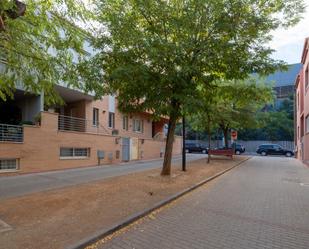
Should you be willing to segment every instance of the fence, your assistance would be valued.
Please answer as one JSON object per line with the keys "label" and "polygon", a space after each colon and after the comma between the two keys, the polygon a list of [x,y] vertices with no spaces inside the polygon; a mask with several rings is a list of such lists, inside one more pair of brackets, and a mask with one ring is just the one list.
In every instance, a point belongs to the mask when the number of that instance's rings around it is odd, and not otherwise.
{"label": "fence", "polygon": [[65,131],[85,132],[89,133],[104,134],[109,134],[109,131],[103,126],[99,123],[94,123],[92,122],[94,121],[81,118],[79,118],[68,116],[59,115],[58,120],[58,130]]}
{"label": "fence", "polygon": [[3,142],[23,142],[23,128],[24,127],[20,126],[5,124],[0,124],[0,141]]}
{"label": "fence", "polygon": [[[290,150],[294,150],[294,141],[246,141],[238,140],[237,143],[245,146],[246,152],[256,152],[257,147],[262,144],[276,144],[280,145],[284,148]],[[219,147],[223,146],[223,144],[222,140],[214,140],[212,141],[211,142],[211,148]],[[191,143],[200,143],[206,145],[208,148],[208,142],[200,140],[186,140],[186,142]]]}

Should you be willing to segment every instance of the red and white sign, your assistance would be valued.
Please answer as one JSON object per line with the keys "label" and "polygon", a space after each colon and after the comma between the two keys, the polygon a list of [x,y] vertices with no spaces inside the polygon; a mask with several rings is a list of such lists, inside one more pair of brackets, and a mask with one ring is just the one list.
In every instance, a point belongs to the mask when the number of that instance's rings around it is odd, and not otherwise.
{"label": "red and white sign", "polygon": [[236,132],[238,131],[231,131],[231,136],[232,140],[237,140],[238,133]]}

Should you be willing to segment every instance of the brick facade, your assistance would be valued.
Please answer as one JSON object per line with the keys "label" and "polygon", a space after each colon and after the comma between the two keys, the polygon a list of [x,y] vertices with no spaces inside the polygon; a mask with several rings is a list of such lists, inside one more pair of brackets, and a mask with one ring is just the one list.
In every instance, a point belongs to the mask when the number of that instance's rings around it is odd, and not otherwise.
{"label": "brick facade", "polygon": [[[58,113],[41,112],[41,126],[24,126],[24,141],[21,143],[0,142],[0,158],[18,158],[20,162],[20,172],[36,172],[77,167],[98,165],[97,150],[102,150],[105,154],[105,158],[101,160],[101,164],[118,163],[122,161],[122,142],[121,138],[125,133],[117,136],[98,134],[93,134],[84,132],[58,131]],[[164,152],[165,144],[165,140],[153,140],[149,134],[149,128],[146,128],[147,133],[143,139],[141,134],[133,134],[133,132],[128,132],[127,135],[131,135],[138,139],[138,159],[149,159],[162,157]],[[89,157],[76,159],[60,159],[60,147],[89,148],[90,152]],[[173,152],[175,154],[181,154],[181,137],[175,137]]]}

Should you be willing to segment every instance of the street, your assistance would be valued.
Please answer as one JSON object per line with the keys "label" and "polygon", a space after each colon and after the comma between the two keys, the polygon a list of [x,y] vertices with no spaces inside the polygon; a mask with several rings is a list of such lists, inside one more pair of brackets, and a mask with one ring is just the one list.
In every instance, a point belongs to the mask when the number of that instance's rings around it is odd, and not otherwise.
{"label": "street", "polygon": [[[117,176],[126,175],[132,173],[158,168],[162,166],[163,159],[156,159],[158,160],[138,161],[127,163],[120,165],[107,165],[63,170],[48,172],[30,174],[6,177],[0,177],[0,201],[9,198],[21,196],[32,193],[72,186],[106,179]],[[191,154],[187,156],[187,162],[203,158],[206,155],[200,154]],[[181,162],[181,157],[173,157],[173,163]]]}
{"label": "street", "polygon": [[254,157],[242,165],[204,186],[180,199],[156,214],[151,215],[137,224],[108,240],[99,242],[91,248],[109,249],[140,248],[158,249],[175,248],[206,248],[215,249],[232,248],[239,249],[264,248],[309,249],[309,169],[293,158],[275,157]]}

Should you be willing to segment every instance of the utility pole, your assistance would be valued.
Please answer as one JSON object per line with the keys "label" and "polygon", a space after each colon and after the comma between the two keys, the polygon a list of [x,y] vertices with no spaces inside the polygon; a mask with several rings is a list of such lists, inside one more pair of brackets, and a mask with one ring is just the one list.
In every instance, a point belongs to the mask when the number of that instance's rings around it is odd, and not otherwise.
{"label": "utility pole", "polygon": [[185,117],[183,114],[182,123],[182,132],[183,142],[182,161],[182,171],[186,171],[186,153],[185,138],[186,133],[185,132]]}

